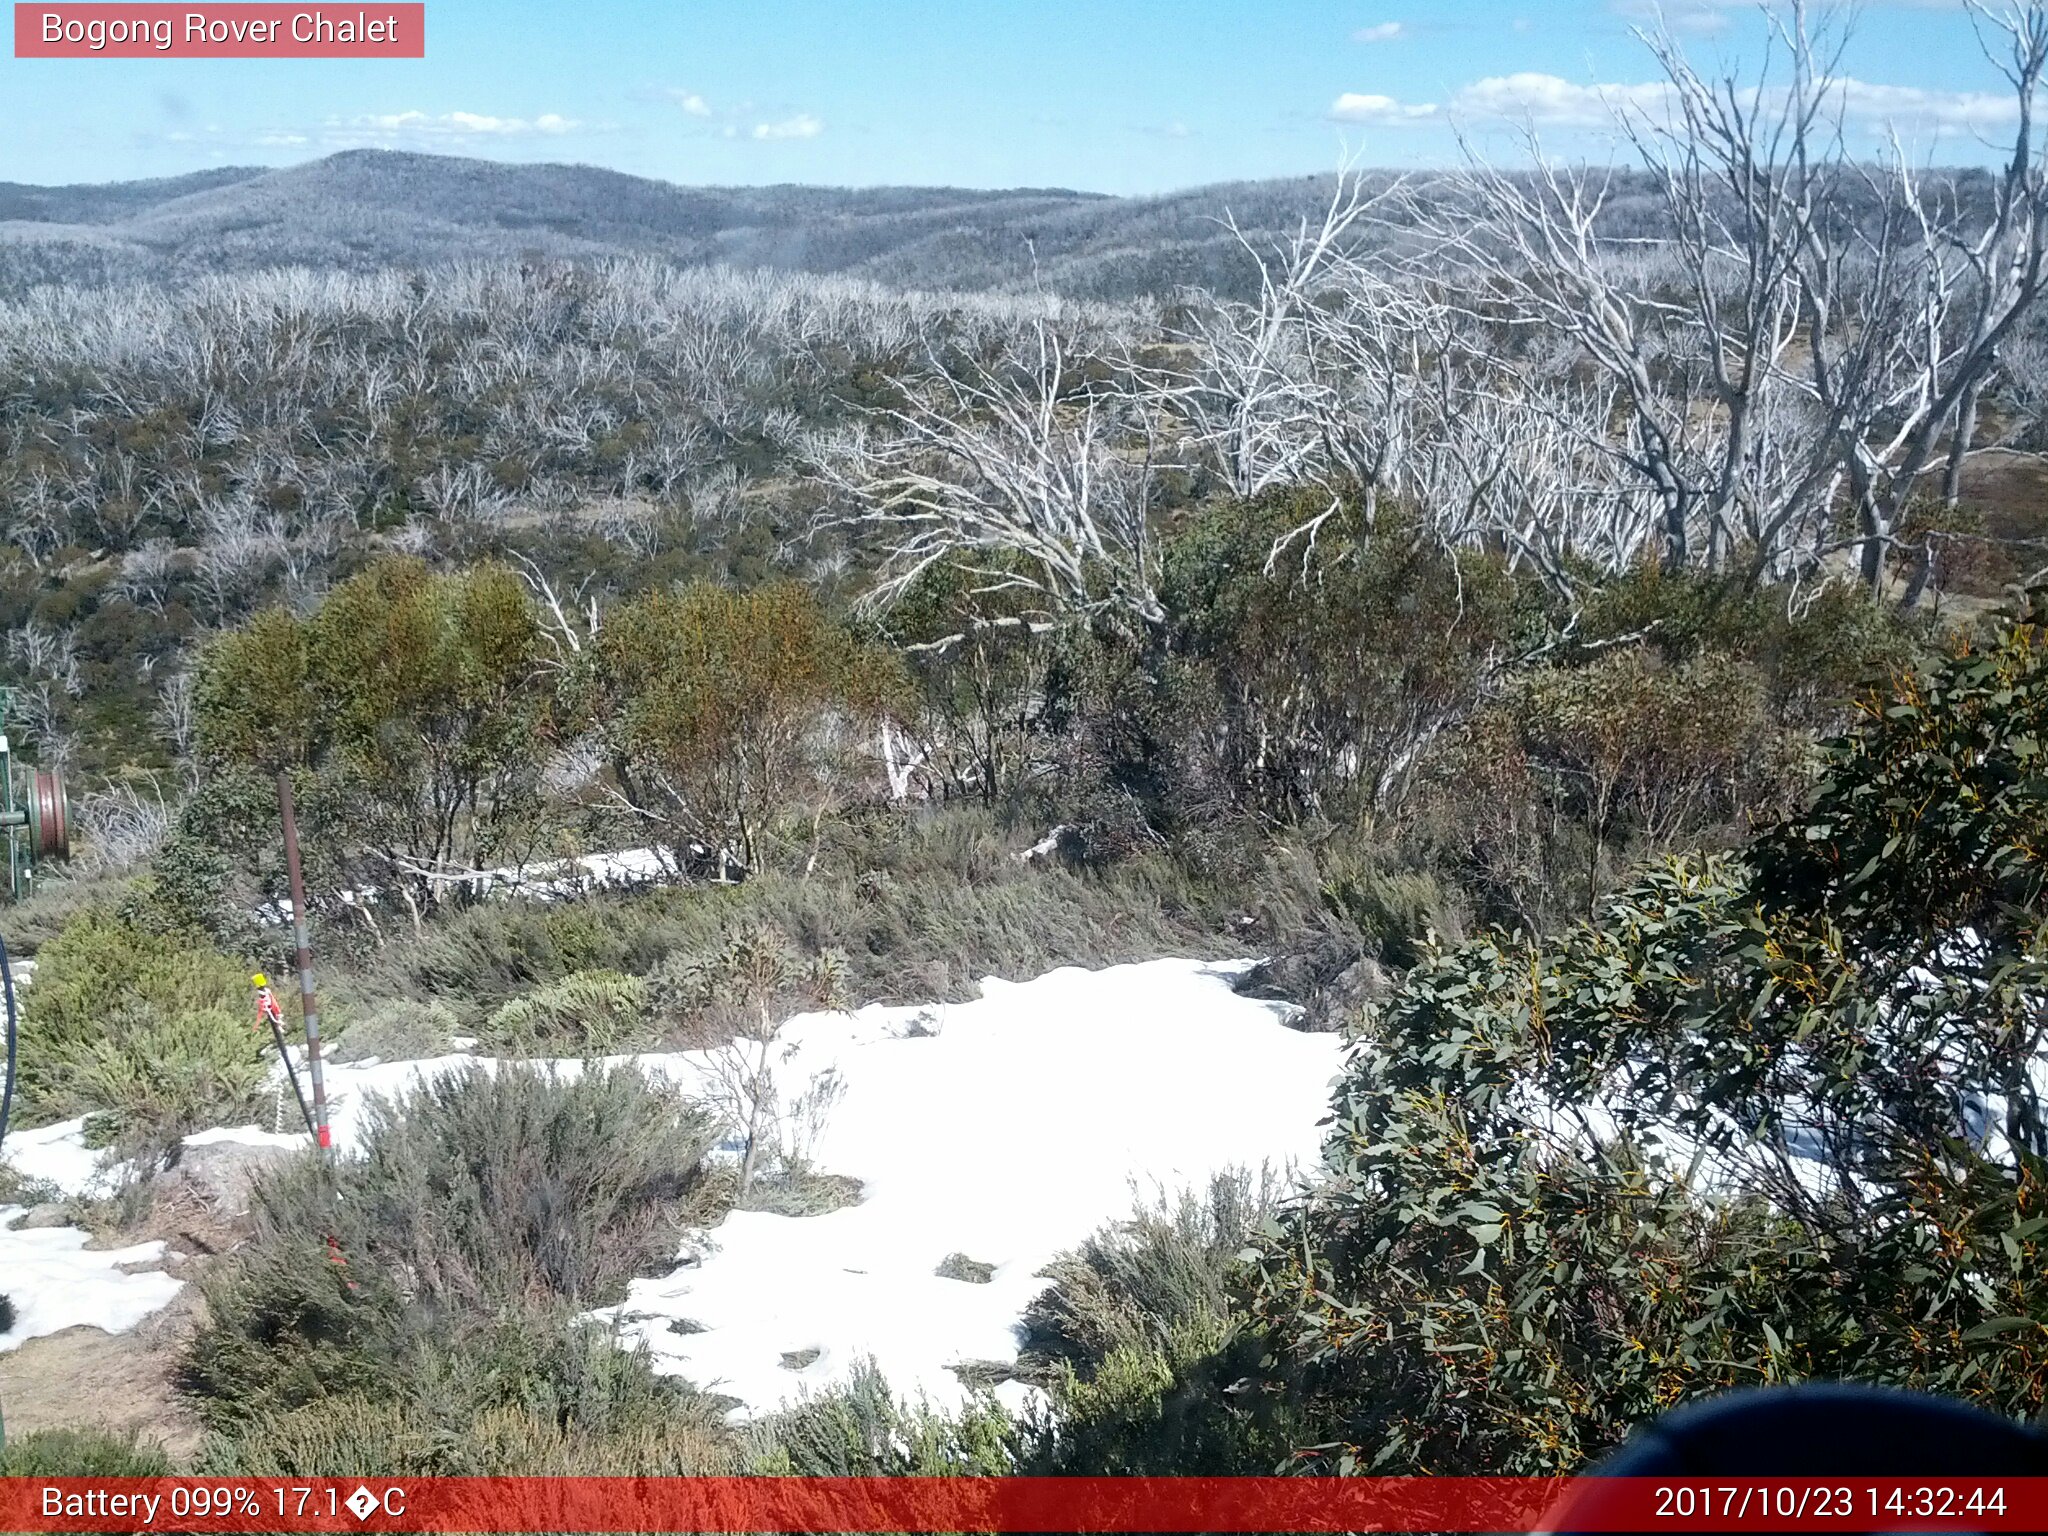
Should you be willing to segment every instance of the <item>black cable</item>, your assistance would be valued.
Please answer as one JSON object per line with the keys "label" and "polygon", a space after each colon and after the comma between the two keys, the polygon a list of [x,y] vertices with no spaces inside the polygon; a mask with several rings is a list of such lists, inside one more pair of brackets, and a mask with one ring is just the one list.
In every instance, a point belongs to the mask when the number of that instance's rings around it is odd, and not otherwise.
{"label": "black cable", "polygon": [[[283,1065],[309,1132],[317,1137],[313,1115],[301,1089],[297,1075],[291,1061],[278,1016],[266,1007],[263,1012],[270,1028]],[[0,1128],[4,1128],[4,1114],[0,1114]]]}

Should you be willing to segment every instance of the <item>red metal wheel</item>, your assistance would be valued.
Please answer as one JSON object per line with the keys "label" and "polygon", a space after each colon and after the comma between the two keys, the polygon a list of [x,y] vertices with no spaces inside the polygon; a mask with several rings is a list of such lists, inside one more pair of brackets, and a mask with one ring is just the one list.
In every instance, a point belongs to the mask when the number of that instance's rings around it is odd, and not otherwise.
{"label": "red metal wheel", "polygon": [[31,846],[35,859],[66,860],[69,854],[68,804],[60,771],[39,769],[32,773],[29,800]]}

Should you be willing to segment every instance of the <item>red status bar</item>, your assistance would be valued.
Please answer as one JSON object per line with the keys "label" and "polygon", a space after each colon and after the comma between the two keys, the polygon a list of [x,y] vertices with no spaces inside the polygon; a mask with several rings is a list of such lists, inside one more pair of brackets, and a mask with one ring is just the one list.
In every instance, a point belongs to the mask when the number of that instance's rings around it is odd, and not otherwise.
{"label": "red status bar", "polygon": [[1508,1478],[1018,1478],[736,1478],[0,1479],[0,1530],[20,1532],[462,1532],[1003,1533],[1715,1531],[2048,1531],[2048,1479],[1638,1478],[1559,1480]]}

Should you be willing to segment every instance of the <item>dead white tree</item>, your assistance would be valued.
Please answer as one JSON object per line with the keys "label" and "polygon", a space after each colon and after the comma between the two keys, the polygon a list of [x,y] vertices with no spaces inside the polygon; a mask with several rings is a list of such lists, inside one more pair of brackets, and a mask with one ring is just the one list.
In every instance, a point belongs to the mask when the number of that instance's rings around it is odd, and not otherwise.
{"label": "dead white tree", "polygon": [[553,653],[549,666],[554,671],[564,671],[598,634],[602,617],[598,597],[588,592],[588,580],[565,601],[543,569],[529,556],[515,550],[511,555],[518,573],[541,610],[540,632]]}
{"label": "dead white tree", "polygon": [[884,571],[872,600],[892,602],[933,567],[951,565],[969,574],[980,594],[1023,592],[1054,614],[1117,612],[1148,627],[1162,623],[1149,518],[1153,496],[1153,425],[1137,390],[1085,380],[1053,323],[1041,320],[1013,354],[990,363],[971,353],[943,357],[929,346],[924,374],[909,385],[903,403],[877,411],[865,429],[816,445],[816,467],[843,500],[826,522],[872,528],[883,538]]}
{"label": "dead white tree", "polygon": [[1754,80],[1702,75],[1667,31],[1645,38],[1666,77],[1662,93],[1617,108],[1617,118],[1660,199],[1665,229],[1642,239],[1614,230],[1605,216],[1609,177],[1556,165],[1532,141],[1533,170],[1506,174],[1472,154],[1450,197],[1409,204],[1461,273],[1466,310],[1476,322],[1565,335],[1612,391],[1619,425],[1591,439],[1631,472],[1658,503],[1660,552],[1667,566],[1746,564],[1752,577],[1809,575],[1831,553],[1830,522],[1843,500],[1855,513],[1859,574],[1875,587],[1925,473],[1946,461],[1948,489],[1956,490],[1980,396],[1995,374],[1999,348],[2040,295],[2048,246],[2048,205],[2035,138],[2033,100],[2048,60],[2048,7],[2033,0],[1998,11],[1972,5],[2015,100],[2012,148],[1987,216],[1928,189],[1895,143],[1878,167],[1858,163],[1847,147],[1842,30],[1812,23],[1803,4],[1774,19],[1770,55]]}
{"label": "dead white tree", "polygon": [[1403,188],[1399,181],[1375,188],[1364,175],[1342,167],[1319,219],[1303,219],[1287,240],[1268,247],[1226,214],[1225,223],[1259,276],[1256,297],[1240,303],[1189,293],[1190,321],[1168,338],[1192,352],[1192,369],[1151,371],[1147,380],[1181,425],[1186,440],[1238,497],[1251,497],[1277,487],[1313,484],[1331,492],[1329,509],[1274,548],[1299,540],[1312,547],[1317,532],[1349,495],[1358,497],[1369,526],[1382,489],[1399,489],[1403,460],[1414,434],[1413,411],[1424,363],[1425,339],[1437,325],[1437,306],[1421,285],[1394,280],[1356,250],[1357,237]]}

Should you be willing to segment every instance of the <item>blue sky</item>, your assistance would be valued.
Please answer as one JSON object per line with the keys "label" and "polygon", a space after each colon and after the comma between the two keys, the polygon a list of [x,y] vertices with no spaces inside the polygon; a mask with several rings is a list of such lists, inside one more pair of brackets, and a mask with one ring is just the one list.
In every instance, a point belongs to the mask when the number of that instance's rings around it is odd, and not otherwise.
{"label": "blue sky", "polygon": [[[685,183],[1044,185],[1137,194],[1230,179],[1328,170],[1346,152],[1369,164],[1426,165],[1455,157],[1454,123],[1483,139],[1526,121],[1563,152],[1604,158],[1603,100],[1655,73],[1632,28],[1649,20],[1648,0],[785,0],[428,0],[428,57],[417,61],[0,60],[0,179],[48,183],[160,176],[225,164],[292,164],[347,147],[394,147],[513,160],[572,160]],[[2008,107],[1959,0],[1866,0],[1846,60],[1854,132],[1870,136],[1892,122],[1923,158],[1981,160]],[[1667,0],[1666,17],[1702,58],[1755,59],[1763,32],[1756,6],[1743,0]]]}

